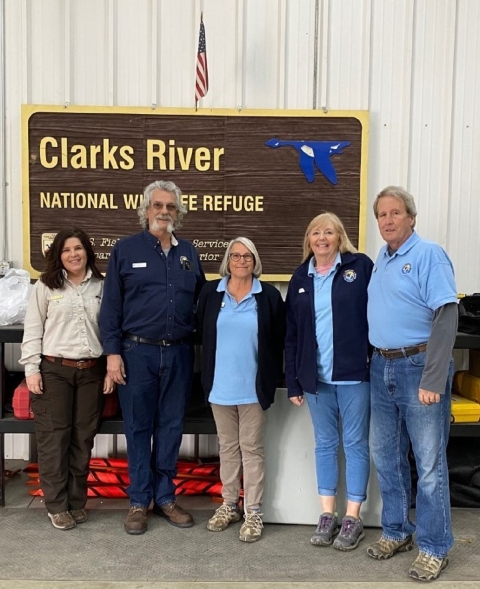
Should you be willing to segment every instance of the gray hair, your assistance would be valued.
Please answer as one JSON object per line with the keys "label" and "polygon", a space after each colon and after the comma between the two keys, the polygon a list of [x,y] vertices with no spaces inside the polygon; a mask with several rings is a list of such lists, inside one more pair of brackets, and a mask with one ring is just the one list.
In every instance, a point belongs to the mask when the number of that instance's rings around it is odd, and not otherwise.
{"label": "gray hair", "polygon": [[416,222],[417,211],[414,198],[411,194],[402,187],[398,186],[388,186],[381,191],[377,196],[374,202],[373,207],[375,218],[378,219],[378,203],[381,198],[389,196],[397,199],[405,204],[407,214],[413,218],[412,230],[415,226]]}
{"label": "gray hair", "polygon": [[179,187],[171,181],[155,181],[147,186],[144,191],[144,196],[142,201],[137,209],[137,213],[139,217],[141,225],[143,229],[148,229],[147,209],[149,208],[154,190],[160,190],[168,192],[174,195],[175,199],[175,203],[177,210],[177,217],[173,222],[173,230],[181,228],[181,222],[184,216],[188,212],[181,200],[182,193]]}
{"label": "gray hair", "polygon": [[229,257],[232,248],[235,243],[240,243],[244,245],[250,252],[254,257],[254,263],[253,274],[256,278],[260,278],[262,271],[262,266],[260,258],[257,250],[253,242],[249,239],[245,237],[237,237],[229,242],[219,269],[219,273],[222,277],[230,275],[229,264]]}

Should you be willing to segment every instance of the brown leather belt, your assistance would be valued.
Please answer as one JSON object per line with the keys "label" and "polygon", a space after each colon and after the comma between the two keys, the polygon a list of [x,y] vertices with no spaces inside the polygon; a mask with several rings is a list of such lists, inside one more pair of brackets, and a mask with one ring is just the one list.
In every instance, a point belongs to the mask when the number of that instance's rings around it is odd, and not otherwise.
{"label": "brown leather belt", "polygon": [[378,353],[384,357],[388,359],[392,359],[411,356],[425,351],[427,347],[427,343],[423,344],[418,344],[420,345],[396,349],[384,349],[374,348],[374,351]]}
{"label": "brown leather belt", "polygon": [[44,355],[43,358],[52,363],[59,363],[64,366],[73,367],[81,370],[94,367],[97,363],[97,359],[84,359],[76,360],[63,358]]}

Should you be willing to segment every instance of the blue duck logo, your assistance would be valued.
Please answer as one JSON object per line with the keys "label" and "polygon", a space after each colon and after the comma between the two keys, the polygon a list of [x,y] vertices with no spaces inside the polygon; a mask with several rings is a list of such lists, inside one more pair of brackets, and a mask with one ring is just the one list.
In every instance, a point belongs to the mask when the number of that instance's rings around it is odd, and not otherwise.
{"label": "blue duck logo", "polygon": [[332,155],[342,154],[344,148],[349,146],[351,142],[345,141],[323,141],[281,140],[273,138],[264,143],[270,147],[275,148],[287,146],[293,147],[299,153],[299,165],[308,182],[313,182],[315,177],[315,165],[331,184],[336,185],[338,181],[335,169],[330,159]]}

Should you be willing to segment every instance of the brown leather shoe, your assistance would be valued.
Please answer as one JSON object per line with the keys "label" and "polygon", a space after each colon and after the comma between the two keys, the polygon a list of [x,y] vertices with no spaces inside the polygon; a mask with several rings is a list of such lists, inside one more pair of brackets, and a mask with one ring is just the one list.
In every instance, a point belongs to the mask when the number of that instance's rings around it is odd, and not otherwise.
{"label": "brown leather shoe", "polygon": [[124,529],[128,534],[137,535],[144,534],[147,530],[147,508],[139,506],[131,506],[124,523]]}
{"label": "brown leather shoe", "polygon": [[179,506],[175,501],[162,505],[163,506],[154,505],[153,509],[153,513],[158,516],[163,517],[171,524],[177,527],[186,528],[193,526],[194,522],[192,515]]}

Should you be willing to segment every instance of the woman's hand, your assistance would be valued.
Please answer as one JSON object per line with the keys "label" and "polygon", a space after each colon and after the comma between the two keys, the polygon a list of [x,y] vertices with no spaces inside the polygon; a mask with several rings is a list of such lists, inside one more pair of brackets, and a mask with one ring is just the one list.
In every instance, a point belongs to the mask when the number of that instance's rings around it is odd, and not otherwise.
{"label": "woman's hand", "polygon": [[103,394],[107,394],[105,395],[111,394],[114,390],[116,385],[115,384],[111,377],[107,374],[104,379]]}
{"label": "woman's hand", "polygon": [[123,385],[126,384],[125,379],[126,375],[123,360],[120,354],[113,354],[107,356],[107,372],[108,376],[112,379],[114,383]]}
{"label": "woman's hand", "polygon": [[43,394],[43,383],[40,371],[39,373],[26,377],[26,382],[28,390],[35,395],[39,395]]}
{"label": "woman's hand", "polygon": [[304,396],[303,395],[301,396],[297,396],[291,397],[289,398],[292,403],[297,406],[301,406],[303,404],[304,400]]}

